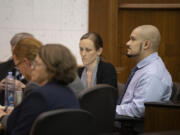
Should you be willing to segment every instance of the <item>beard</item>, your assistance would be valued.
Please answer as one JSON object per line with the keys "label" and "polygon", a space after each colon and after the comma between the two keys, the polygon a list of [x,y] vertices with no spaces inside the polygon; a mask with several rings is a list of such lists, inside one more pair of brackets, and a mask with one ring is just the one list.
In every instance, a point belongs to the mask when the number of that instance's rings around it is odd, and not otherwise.
{"label": "beard", "polygon": [[131,54],[127,54],[125,55],[129,58],[133,57],[135,56]]}
{"label": "beard", "polygon": [[[130,54],[126,53],[126,56],[129,58],[135,57],[139,56],[142,50],[142,43],[140,43],[140,46],[138,52],[134,54]],[[130,48],[129,47],[129,49],[130,49]]]}

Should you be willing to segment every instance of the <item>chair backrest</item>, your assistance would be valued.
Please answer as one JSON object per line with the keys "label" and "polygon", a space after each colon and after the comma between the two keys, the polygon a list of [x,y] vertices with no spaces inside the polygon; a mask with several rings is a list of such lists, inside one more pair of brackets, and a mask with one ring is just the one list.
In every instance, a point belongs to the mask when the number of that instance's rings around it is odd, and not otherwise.
{"label": "chair backrest", "polygon": [[105,84],[99,84],[93,87],[89,88],[88,88],[82,91],[81,92],[79,95],[79,99],[81,108],[85,110],[86,110],[94,115],[95,124],[95,128],[98,134],[99,133],[105,133],[110,132],[113,130],[113,126],[115,114],[115,110],[117,99],[117,89],[109,85]]}
{"label": "chair backrest", "polygon": [[118,82],[118,97],[121,95],[124,88],[125,84]]}
{"label": "chair backrest", "polygon": [[32,127],[30,135],[94,135],[94,119],[92,115],[88,112],[81,109],[59,109],[57,110],[56,110],[45,112],[39,115],[37,119],[35,121]]}
{"label": "chair backrest", "polygon": [[170,100],[173,102],[180,102],[180,83],[175,82],[173,83],[172,94]]}

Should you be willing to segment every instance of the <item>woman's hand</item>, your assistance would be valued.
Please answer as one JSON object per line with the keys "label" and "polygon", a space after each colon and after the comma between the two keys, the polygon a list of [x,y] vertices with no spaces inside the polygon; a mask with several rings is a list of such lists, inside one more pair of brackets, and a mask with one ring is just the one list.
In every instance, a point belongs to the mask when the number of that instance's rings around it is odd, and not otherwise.
{"label": "woman's hand", "polygon": [[4,90],[5,88],[5,79],[3,79],[0,83],[0,90]]}
{"label": "woman's hand", "polygon": [[5,115],[7,115],[6,111],[5,113],[4,111],[5,107],[3,106],[1,106],[0,109],[0,118]]}
{"label": "woman's hand", "polygon": [[21,89],[25,88],[25,84],[24,84],[20,81],[19,80],[15,80],[15,89],[18,90],[23,90]]}
{"label": "woman's hand", "polygon": [[10,115],[14,108],[14,107],[9,106],[9,107],[6,108],[8,109],[4,109],[7,107],[3,106],[0,106],[0,117],[4,116],[5,115]]}
{"label": "woman's hand", "polygon": [[[19,80],[15,80],[15,90],[22,90],[22,88],[25,88],[25,84],[24,84],[20,81]],[[0,83],[0,90],[4,90],[5,88],[5,79],[3,79]]]}

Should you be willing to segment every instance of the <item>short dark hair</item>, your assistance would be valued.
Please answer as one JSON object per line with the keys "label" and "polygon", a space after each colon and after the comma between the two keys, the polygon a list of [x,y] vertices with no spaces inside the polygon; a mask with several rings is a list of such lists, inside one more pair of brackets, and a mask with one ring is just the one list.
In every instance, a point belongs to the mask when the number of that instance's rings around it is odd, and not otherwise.
{"label": "short dark hair", "polygon": [[94,32],[89,32],[85,34],[79,39],[81,40],[86,39],[90,39],[94,44],[96,50],[100,49],[98,48],[103,48],[103,41],[100,35]]}
{"label": "short dark hair", "polygon": [[39,56],[42,60],[43,62],[46,66],[47,72],[49,72],[52,76],[49,81],[52,80],[54,80],[62,84],[64,84],[66,85],[71,82],[76,78],[77,72],[77,65],[75,57],[73,55],[69,49],[64,46],[60,44],[46,44],[46,45],[42,47],[39,51]]}

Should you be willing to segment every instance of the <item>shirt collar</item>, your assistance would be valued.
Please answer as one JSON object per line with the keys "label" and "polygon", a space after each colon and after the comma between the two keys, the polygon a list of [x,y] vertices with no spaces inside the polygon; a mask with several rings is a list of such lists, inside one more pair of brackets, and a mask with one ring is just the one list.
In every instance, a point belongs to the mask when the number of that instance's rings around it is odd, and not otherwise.
{"label": "shirt collar", "polygon": [[153,53],[142,60],[137,64],[137,66],[139,69],[144,67],[145,66],[149,64],[153,61],[159,57],[157,52]]}

